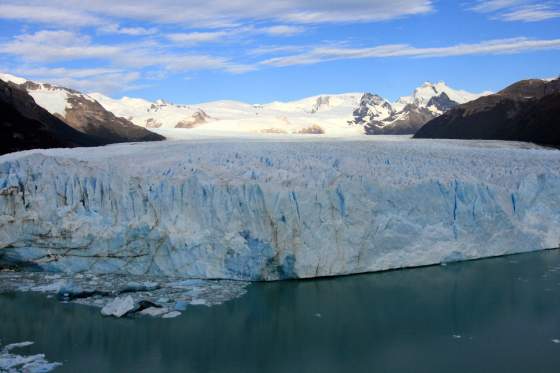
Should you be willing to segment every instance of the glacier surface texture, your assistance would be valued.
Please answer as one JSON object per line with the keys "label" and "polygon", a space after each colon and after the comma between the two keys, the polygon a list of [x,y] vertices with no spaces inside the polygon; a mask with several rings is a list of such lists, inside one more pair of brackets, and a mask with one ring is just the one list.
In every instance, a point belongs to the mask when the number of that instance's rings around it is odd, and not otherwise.
{"label": "glacier surface texture", "polygon": [[0,157],[0,261],[30,265],[50,271],[141,274],[252,280],[271,280],[347,274],[448,262],[558,247],[560,240],[560,151],[505,143],[423,140],[382,137],[369,140],[267,140],[251,139],[171,141],[161,144],[123,144],[99,148],[39,150],[15,153]]}

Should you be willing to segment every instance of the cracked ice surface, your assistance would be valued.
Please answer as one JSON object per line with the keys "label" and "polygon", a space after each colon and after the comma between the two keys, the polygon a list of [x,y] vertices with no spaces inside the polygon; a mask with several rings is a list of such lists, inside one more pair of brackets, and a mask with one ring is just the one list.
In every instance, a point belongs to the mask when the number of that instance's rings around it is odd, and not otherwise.
{"label": "cracked ice surface", "polygon": [[[246,293],[247,282],[224,280],[200,280],[180,278],[130,275],[96,274],[89,273],[83,274],[0,271],[0,293],[12,291],[29,292],[39,292],[57,296],[61,301],[69,301],[85,305],[112,310],[106,314],[121,317],[131,311],[131,314],[138,312],[143,315],[160,316],[164,317],[170,313],[176,317],[175,311],[185,311],[188,306],[204,305],[209,307],[217,305],[242,296]],[[115,303],[115,299],[130,299],[131,306],[128,310],[114,309],[119,308],[120,304]],[[143,310],[158,309],[157,315],[155,310],[144,312],[138,308],[142,304],[148,304]]]}
{"label": "cracked ice surface", "polygon": [[63,364],[56,362],[48,362],[45,358],[45,354],[39,354],[26,356],[13,353],[12,350],[28,346],[33,344],[33,342],[21,342],[19,343],[15,343],[4,346],[0,352],[0,372],[11,373],[23,372],[30,373],[45,373],[53,370]]}
{"label": "cracked ice surface", "polygon": [[27,263],[50,271],[163,275],[252,280],[268,280],[345,274],[431,264],[556,247],[560,241],[560,151],[512,143],[439,140],[412,140],[400,137],[379,137],[371,139],[337,141],[238,139],[204,139],[147,144],[123,144],[99,148],[38,150],[0,156],[0,251],[3,261]]}

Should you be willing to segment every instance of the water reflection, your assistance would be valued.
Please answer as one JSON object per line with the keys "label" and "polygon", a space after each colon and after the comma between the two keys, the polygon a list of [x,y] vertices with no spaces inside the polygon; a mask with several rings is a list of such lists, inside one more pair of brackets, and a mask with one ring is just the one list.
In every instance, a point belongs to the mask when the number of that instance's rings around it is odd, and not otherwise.
{"label": "water reflection", "polygon": [[560,360],[560,345],[551,342],[560,336],[560,256],[558,250],[539,253],[436,267],[309,281],[253,284],[245,297],[214,307],[190,307],[181,318],[170,320],[153,319],[123,320],[101,318],[97,309],[71,304],[62,304],[38,294],[0,294],[0,336],[4,343],[26,340],[37,341],[28,351],[45,353],[48,359],[65,362],[60,372],[75,372],[81,369],[97,372],[342,372],[523,372],[556,371]]}

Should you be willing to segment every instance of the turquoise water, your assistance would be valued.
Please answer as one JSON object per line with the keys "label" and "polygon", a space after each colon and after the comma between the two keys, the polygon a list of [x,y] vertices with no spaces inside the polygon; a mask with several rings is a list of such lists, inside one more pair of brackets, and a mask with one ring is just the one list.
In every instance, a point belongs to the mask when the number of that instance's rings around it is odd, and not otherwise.
{"label": "turquoise water", "polygon": [[560,365],[560,345],[552,341],[560,338],[560,251],[550,251],[440,266],[372,274],[316,280],[253,284],[249,286],[247,295],[216,307],[193,306],[177,319],[120,319],[102,318],[97,309],[75,304],[62,304],[41,294],[0,294],[0,338],[3,344],[28,340],[37,342],[17,353],[45,353],[48,360],[64,362],[57,372],[386,372],[557,372]]}

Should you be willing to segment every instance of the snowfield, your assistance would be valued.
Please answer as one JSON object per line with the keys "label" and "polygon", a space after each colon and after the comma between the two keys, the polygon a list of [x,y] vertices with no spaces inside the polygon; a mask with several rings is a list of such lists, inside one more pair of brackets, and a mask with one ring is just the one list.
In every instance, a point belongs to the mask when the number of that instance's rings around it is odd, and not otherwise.
{"label": "snowfield", "polygon": [[558,247],[560,242],[560,151],[513,143],[433,140],[413,140],[403,137],[346,138],[338,141],[310,136],[301,138],[268,136],[233,139],[202,138],[158,143],[119,144],[100,148],[35,150],[0,156],[0,260],[32,264],[46,270],[74,272],[120,273],[256,280],[270,280],[337,275],[448,262]]}
{"label": "snowfield", "polygon": [[289,134],[297,136],[308,134],[323,135],[340,137],[345,136],[354,137],[358,135],[366,135],[364,125],[374,122],[377,127],[394,126],[407,126],[406,120],[411,116],[420,115],[426,110],[434,116],[440,115],[447,110],[438,105],[438,101],[446,102],[450,99],[457,104],[464,103],[489,93],[474,94],[465,91],[452,89],[443,82],[433,83],[426,82],[421,86],[415,89],[411,96],[402,97],[393,103],[379,96],[368,93],[325,94],[294,101],[282,102],[277,101],[263,104],[251,104],[235,101],[218,101],[188,105],[179,105],[160,100],[152,102],[146,100],[126,97],[114,99],[99,93],[92,93],[88,96],[96,100],[106,109],[118,116],[126,118],[137,125],[158,131],[168,131],[176,128],[186,132],[201,130],[219,135],[225,132],[241,134]]}
{"label": "snowfield", "polygon": [[153,102],[127,97],[117,100],[93,92],[91,96],[107,109],[117,115],[131,120],[134,124],[154,130],[160,129],[165,130],[180,128],[184,133],[201,129],[219,134],[229,132],[251,134],[289,134],[298,135],[308,133],[325,134],[340,136],[355,136],[363,133],[363,126],[348,124],[354,119],[353,112],[359,105],[362,93],[315,96],[292,102],[274,102],[266,104],[250,104],[234,101],[217,101],[192,105],[176,105],[160,100]]}

